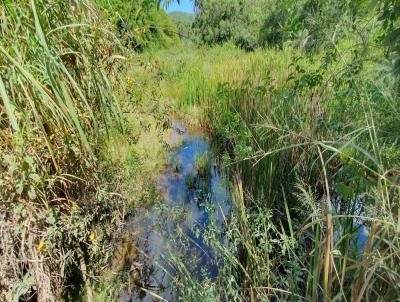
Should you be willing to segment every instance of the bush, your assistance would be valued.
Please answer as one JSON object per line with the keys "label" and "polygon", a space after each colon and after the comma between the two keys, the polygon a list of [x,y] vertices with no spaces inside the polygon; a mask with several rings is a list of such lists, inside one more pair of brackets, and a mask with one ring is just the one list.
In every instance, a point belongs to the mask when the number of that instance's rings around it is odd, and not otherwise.
{"label": "bush", "polygon": [[210,0],[203,5],[201,11],[197,14],[193,26],[201,41],[210,45],[217,44],[222,44],[227,41],[231,40],[238,46],[247,50],[254,50],[258,45],[258,35],[261,18],[264,7],[264,1],[230,0],[216,1],[218,0]]}
{"label": "bush", "polygon": [[125,41],[126,45],[132,47],[138,51],[142,51],[147,48],[160,46],[165,47],[174,45],[179,42],[179,38],[177,29],[171,19],[165,11],[159,7],[160,1],[152,1],[154,0],[140,2],[138,1],[125,1],[121,0],[110,2],[106,0],[96,0],[109,17],[110,22],[115,25],[116,29],[119,34],[121,39]]}

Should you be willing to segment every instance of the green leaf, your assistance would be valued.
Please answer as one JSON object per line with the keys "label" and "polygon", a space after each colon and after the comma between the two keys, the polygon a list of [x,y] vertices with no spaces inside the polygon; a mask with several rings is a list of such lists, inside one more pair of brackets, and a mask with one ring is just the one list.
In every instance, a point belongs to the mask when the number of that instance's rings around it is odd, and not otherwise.
{"label": "green leaf", "polygon": [[37,13],[35,2],[35,0],[31,0],[32,11],[34,16],[35,23],[35,27],[37,35],[39,39],[39,41],[43,48],[48,52],[49,52],[49,50],[44,33],[43,32],[42,26],[41,26],[39,17]]}
{"label": "green leaf", "polygon": [[74,124],[76,129],[77,129],[84,147],[87,151],[91,153],[92,151],[90,146],[86,135],[80,123],[78,115],[76,109],[76,107],[67,91],[67,89],[63,83],[61,83],[61,88],[67,107],[69,111],[69,114]]}
{"label": "green leaf", "polygon": [[33,158],[31,156],[27,156],[24,158],[25,162],[30,166],[28,167],[32,167],[34,166],[34,162],[35,162]]}
{"label": "green leaf", "polygon": [[28,196],[30,200],[35,200],[37,197],[37,195],[34,189],[35,188],[30,188],[28,191]]}
{"label": "green leaf", "polygon": [[21,182],[22,181],[18,182],[15,186],[16,193],[20,195],[22,194],[24,187],[23,183]]}
{"label": "green leaf", "polygon": [[49,224],[53,224],[57,221],[56,220],[52,213],[51,213],[49,217],[48,215],[47,221]]}
{"label": "green leaf", "polygon": [[39,175],[35,173],[31,174],[29,176],[32,180],[36,182],[40,182],[41,179]]}
{"label": "green leaf", "polygon": [[2,78],[0,76],[0,94],[2,98],[5,109],[9,120],[12,127],[15,132],[19,131],[19,128],[18,123],[16,117],[14,113],[15,111],[15,107],[11,102],[6,91]]}
{"label": "green leaf", "polygon": [[28,274],[25,274],[23,278],[16,283],[13,290],[13,301],[16,302],[20,301],[20,298],[29,292],[34,281],[34,277]]}
{"label": "green leaf", "polygon": [[353,190],[348,186],[342,183],[337,183],[336,186],[336,190],[339,195],[345,199],[348,199],[352,197],[353,195]]}

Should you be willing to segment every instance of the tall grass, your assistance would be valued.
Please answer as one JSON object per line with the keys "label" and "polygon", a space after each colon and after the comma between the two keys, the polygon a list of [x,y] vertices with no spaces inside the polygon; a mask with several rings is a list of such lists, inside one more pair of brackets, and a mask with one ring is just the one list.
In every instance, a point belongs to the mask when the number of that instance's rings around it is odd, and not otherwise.
{"label": "tall grass", "polygon": [[66,280],[74,274],[73,268],[77,268],[90,293],[89,275],[105,264],[110,253],[110,244],[106,243],[113,233],[106,229],[96,229],[96,221],[105,220],[111,222],[120,219],[118,211],[121,207],[118,199],[109,194],[106,186],[101,182],[95,155],[98,141],[111,125],[121,125],[120,110],[108,78],[114,61],[122,59],[118,43],[94,7],[87,1],[5,1],[0,2],[0,134],[0,200],[1,229],[0,234],[0,300],[12,301],[35,299],[39,301],[54,301],[60,298]]}
{"label": "tall grass", "polygon": [[[193,106],[200,108],[201,123],[209,128],[235,178],[235,199],[236,207],[227,227],[227,242],[218,246],[224,265],[218,287],[210,286],[209,279],[199,283],[182,273],[181,291],[185,297],[204,301],[216,299],[259,301],[275,299],[283,300],[330,301],[395,301],[399,295],[399,222],[398,218],[399,190],[398,176],[399,172],[399,117],[397,113],[398,96],[392,79],[386,75],[381,79],[379,62],[358,65],[360,49],[346,40],[335,46],[336,59],[326,60],[330,52],[307,55],[296,49],[262,50],[247,54],[227,47],[224,55],[224,47],[184,54],[173,62],[180,68],[178,74],[173,68],[168,79],[168,71],[173,63],[167,60],[163,67],[169,85],[176,88],[171,95],[177,98],[179,107],[190,111]],[[364,49],[363,55],[372,60],[372,53]],[[352,42],[357,41],[357,37],[351,36]],[[374,48],[373,55],[381,53]]]}

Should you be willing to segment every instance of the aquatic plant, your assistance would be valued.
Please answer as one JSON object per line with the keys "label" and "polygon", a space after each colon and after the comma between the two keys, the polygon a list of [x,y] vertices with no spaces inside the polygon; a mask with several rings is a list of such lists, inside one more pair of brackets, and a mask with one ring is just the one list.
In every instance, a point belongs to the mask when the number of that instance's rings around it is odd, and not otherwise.
{"label": "aquatic plant", "polygon": [[175,173],[179,173],[181,168],[181,164],[179,158],[175,157],[172,161],[172,168],[174,172]]}
{"label": "aquatic plant", "polygon": [[191,173],[188,173],[185,178],[185,181],[186,187],[189,191],[195,189],[197,180],[196,181],[196,176]]}
{"label": "aquatic plant", "polygon": [[211,173],[212,161],[210,154],[207,151],[202,154],[197,154],[196,157],[194,167],[196,172],[196,176],[202,178],[208,178]]}

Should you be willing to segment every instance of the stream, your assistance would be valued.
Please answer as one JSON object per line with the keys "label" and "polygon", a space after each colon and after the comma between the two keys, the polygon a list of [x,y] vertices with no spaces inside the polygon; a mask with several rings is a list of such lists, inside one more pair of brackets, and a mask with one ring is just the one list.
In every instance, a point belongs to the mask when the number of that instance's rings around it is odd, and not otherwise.
{"label": "stream", "polygon": [[[174,120],[170,143],[169,162],[159,179],[158,188],[161,197],[159,201],[148,207],[138,206],[133,216],[127,221],[126,232],[135,247],[128,253],[135,254],[127,261],[130,277],[129,284],[120,296],[120,301],[126,302],[143,301],[179,301],[177,286],[180,284],[180,276],[199,281],[206,279],[214,280],[223,264],[223,259],[221,259],[213,246],[217,239],[222,246],[225,242],[224,232],[226,223],[231,211],[231,195],[228,188],[228,182],[223,170],[219,167],[216,155],[206,134],[194,129],[187,129],[180,123]],[[362,253],[368,234],[368,230],[361,222],[354,225],[354,237],[350,242],[356,253]],[[344,230],[342,225],[338,225],[334,233],[334,241],[338,240],[340,232]],[[362,198],[358,202],[357,214],[362,215]],[[334,209],[339,211],[337,204]]]}
{"label": "stream", "polygon": [[[135,214],[127,224],[128,231],[132,234],[138,253],[134,263],[136,272],[139,276],[137,281],[122,294],[121,301],[158,301],[164,299],[168,301],[178,301],[178,296],[174,281],[178,280],[178,272],[182,271],[199,281],[205,278],[216,278],[221,263],[212,247],[212,240],[208,230],[221,234],[230,211],[230,198],[226,178],[217,163],[216,157],[205,134],[200,131],[186,129],[179,122],[173,121],[173,131],[171,139],[174,146],[169,153],[169,164],[163,173],[158,184],[161,195],[161,202],[157,202],[150,207],[137,209]],[[224,240],[222,236],[218,240]]]}

